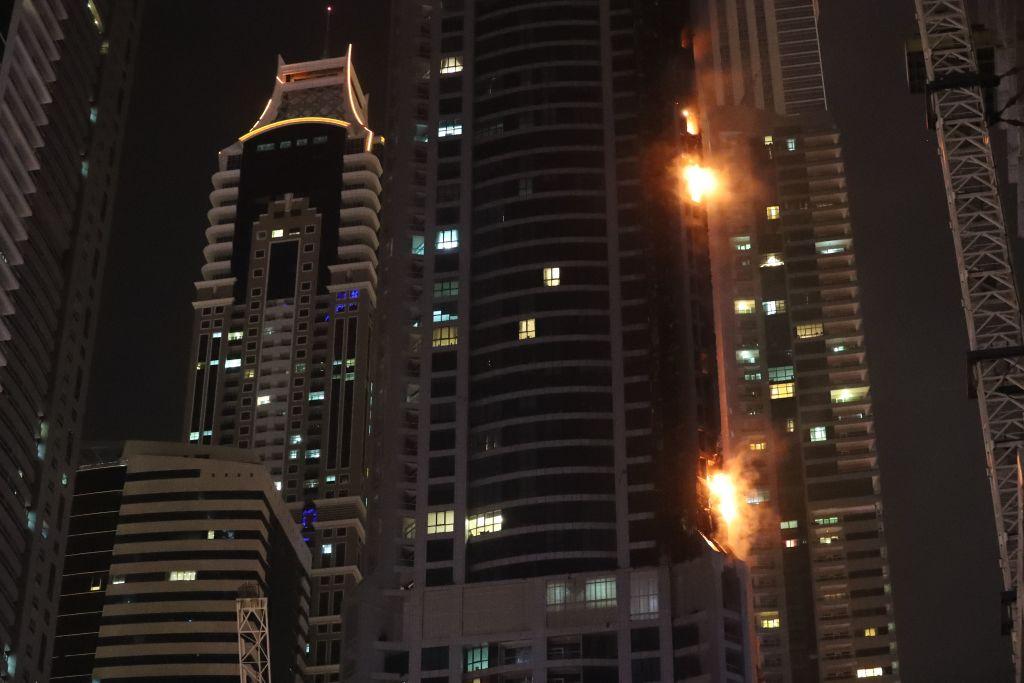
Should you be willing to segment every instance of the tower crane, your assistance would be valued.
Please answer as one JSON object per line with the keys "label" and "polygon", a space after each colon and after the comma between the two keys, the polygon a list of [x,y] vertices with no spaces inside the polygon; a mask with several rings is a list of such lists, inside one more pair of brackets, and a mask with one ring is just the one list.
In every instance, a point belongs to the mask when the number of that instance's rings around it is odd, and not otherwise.
{"label": "tower crane", "polygon": [[1013,271],[986,116],[983,87],[992,85],[980,74],[964,0],[915,0],[927,79],[926,85],[936,131],[967,326],[972,392],[977,399],[983,437],[985,459],[994,510],[1000,569],[1008,615],[1005,624],[1011,632],[1017,681],[1021,681],[1020,610],[1015,598],[1021,582],[1021,504],[1020,461],[1024,439],[1024,343],[1019,296]]}

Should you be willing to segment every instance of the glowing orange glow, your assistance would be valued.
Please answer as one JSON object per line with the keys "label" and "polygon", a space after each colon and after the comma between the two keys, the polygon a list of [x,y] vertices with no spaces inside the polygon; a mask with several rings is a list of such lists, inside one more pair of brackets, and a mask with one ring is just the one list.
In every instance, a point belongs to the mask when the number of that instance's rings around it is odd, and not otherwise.
{"label": "glowing orange glow", "polygon": [[682,179],[686,186],[686,191],[694,203],[701,203],[704,197],[712,193],[717,189],[718,183],[714,173],[709,169],[694,163],[687,163],[681,170]]}
{"label": "glowing orange glow", "polygon": [[716,472],[709,477],[707,481],[712,507],[727,526],[732,524],[738,517],[737,490],[733,479],[727,474],[723,472]]}
{"label": "glowing orange glow", "polygon": [[689,110],[684,108],[681,113],[685,121],[686,132],[691,135],[697,135],[699,132],[699,123],[696,114]]}

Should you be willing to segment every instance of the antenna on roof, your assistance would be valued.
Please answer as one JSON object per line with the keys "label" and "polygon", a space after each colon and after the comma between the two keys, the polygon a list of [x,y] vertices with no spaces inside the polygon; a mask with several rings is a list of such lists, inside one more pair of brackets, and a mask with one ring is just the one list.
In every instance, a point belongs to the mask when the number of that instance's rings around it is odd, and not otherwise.
{"label": "antenna on roof", "polygon": [[326,7],[326,18],[323,51],[322,58],[325,59],[329,57],[329,42],[331,18],[333,11],[333,5],[329,4]]}

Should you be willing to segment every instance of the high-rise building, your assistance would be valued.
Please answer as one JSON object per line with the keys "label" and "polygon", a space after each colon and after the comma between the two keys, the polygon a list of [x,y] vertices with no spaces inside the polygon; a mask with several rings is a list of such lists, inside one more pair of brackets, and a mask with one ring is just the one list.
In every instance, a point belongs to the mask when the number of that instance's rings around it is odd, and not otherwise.
{"label": "high-rise building", "polygon": [[271,98],[253,128],[220,153],[218,170],[214,174],[202,279],[196,283],[195,318],[184,436],[191,443],[233,445],[255,451],[264,463],[312,547],[313,579],[308,680],[313,683],[339,680],[342,600],[360,579],[359,558],[365,535],[365,508],[361,494],[367,463],[366,441],[372,412],[369,350],[374,338],[373,315],[377,302],[377,257],[382,166],[376,154],[382,139],[367,128],[367,99],[353,70],[350,49],[345,57],[292,64],[280,63]]}
{"label": "high-rise building", "polygon": [[303,673],[310,596],[309,553],[299,529],[258,458],[249,452],[227,447],[129,441],[121,448],[99,449],[84,456],[76,480],[70,510],[67,551],[61,585],[51,682],[86,683],[102,680],[226,683],[239,681],[239,630],[236,618],[238,598],[254,593],[266,597],[269,619],[265,625],[273,680],[300,683]]}
{"label": "high-rise building", "polygon": [[566,3],[468,1],[394,3],[380,317],[388,350],[377,383],[374,468],[368,493],[369,529],[365,582],[356,590],[345,680],[401,675],[417,681],[572,681],[753,680],[743,565],[700,534],[709,529],[698,486],[703,461],[714,452],[718,434],[706,221],[701,205],[679,198],[672,169],[680,154],[695,151],[693,137],[681,131],[679,112],[691,92],[693,67],[679,41],[686,24],[685,3],[578,0]]}
{"label": "high-rise building", "polygon": [[870,382],[860,305],[853,234],[840,139],[826,109],[814,0],[752,0],[742,3],[707,0],[701,3],[701,26],[695,43],[705,146],[722,179],[722,191],[709,210],[718,333],[724,458],[745,484],[743,536],[732,539],[749,565],[763,677],[766,681],[899,680],[895,627],[884,527]]}
{"label": "high-rise building", "polygon": [[92,0],[70,3],[53,0],[16,0],[0,8],[0,170],[0,452],[3,487],[0,502],[0,676],[17,681],[43,681],[48,677],[68,499],[68,483],[74,476],[96,321],[97,296],[100,292],[138,30],[141,1]]}

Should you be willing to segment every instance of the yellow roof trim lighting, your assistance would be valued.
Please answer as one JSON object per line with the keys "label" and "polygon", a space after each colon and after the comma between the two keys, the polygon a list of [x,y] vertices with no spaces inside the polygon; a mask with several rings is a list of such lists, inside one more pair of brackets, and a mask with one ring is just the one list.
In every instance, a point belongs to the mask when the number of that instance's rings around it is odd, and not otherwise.
{"label": "yellow roof trim lighting", "polygon": [[291,125],[309,123],[317,123],[342,127],[350,127],[350,123],[338,119],[323,117],[298,117],[296,118],[282,120],[271,123],[251,131],[240,137],[239,140],[243,142],[269,131],[278,128]]}

